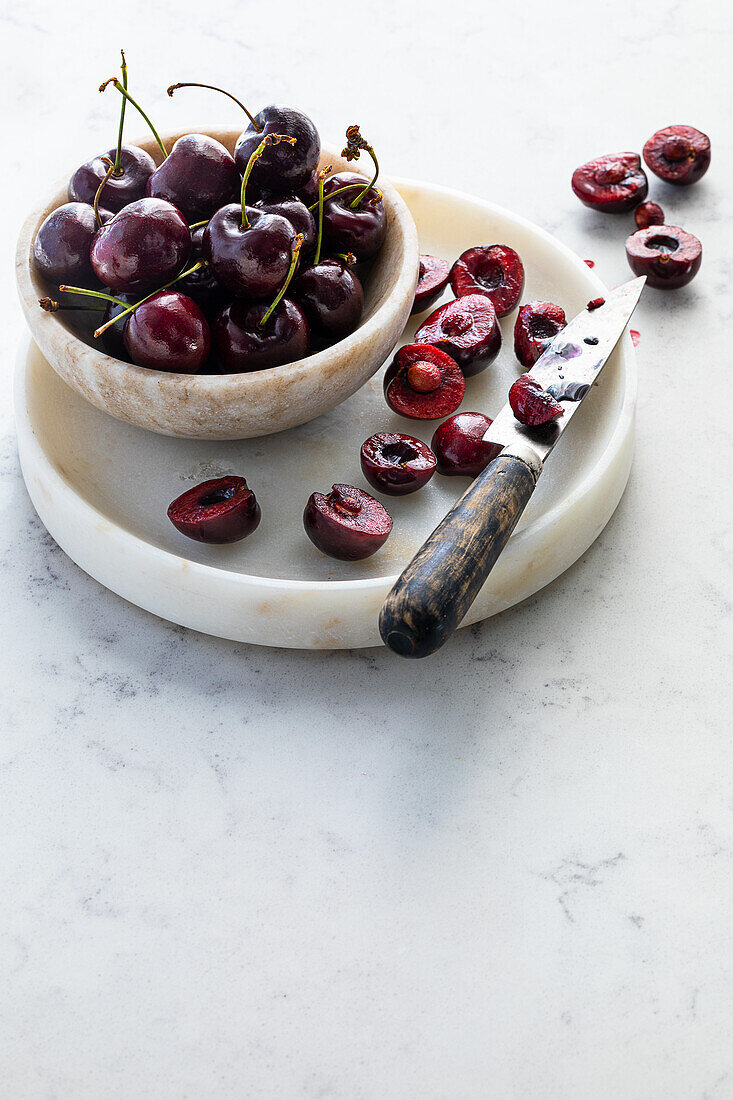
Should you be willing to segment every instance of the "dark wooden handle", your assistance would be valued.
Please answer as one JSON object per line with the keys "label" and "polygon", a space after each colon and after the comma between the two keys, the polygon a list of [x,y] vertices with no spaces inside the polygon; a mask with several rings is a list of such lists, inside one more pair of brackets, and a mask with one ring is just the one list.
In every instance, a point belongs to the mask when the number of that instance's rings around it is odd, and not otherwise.
{"label": "dark wooden handle", "polygon": [[392,588],[382,608],[379,624],[381,636],[388,647],[403,657],[420,658],[431,654],[441,647],[463,619],[511,535],[534,490],[539,472],[522,458],[504,452],[475,480],[433,532]]}

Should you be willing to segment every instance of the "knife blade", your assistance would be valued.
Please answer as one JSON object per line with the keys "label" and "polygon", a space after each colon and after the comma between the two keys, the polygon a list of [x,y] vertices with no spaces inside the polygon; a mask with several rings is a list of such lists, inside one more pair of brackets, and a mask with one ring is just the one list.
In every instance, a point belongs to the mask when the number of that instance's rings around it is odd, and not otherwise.
{"label": "knife blade", "polygon": [[590,392],[602,369],[618,343],[638,303],[646,278],[642,276],[614,289],[597,309],[584,308],[553,340],[529,373],[562,403],[564,416],[538,429],[519,424],[507,402],[482,438],[503,447],[502,452],[473,482],[425,542],[390,591],[380,613],[379,626],[383,642],[399,656],[414,658],[426,657],[442,646],[461,622],[502,551],[530,499],[547,458]]}

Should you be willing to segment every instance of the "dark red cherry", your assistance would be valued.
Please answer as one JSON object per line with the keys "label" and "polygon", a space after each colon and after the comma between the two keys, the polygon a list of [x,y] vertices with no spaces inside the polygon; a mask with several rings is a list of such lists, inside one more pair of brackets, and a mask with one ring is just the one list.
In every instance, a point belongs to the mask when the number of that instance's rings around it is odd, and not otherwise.
{"label": "dark red cherry", "polygon": [[244,174],[251,155],[267,134],[280,134],[297,139],[294,146],[279,144],[268,147],[255,164],[252,173],[253,182],[263,191],[273,195],[292,194],[305,186],[318,165],[321,149],[320,137],[315,126],[308,116],[290,107],[271,105],[262,109],[255,117],[256,126],[250,124],[237,141],[234,156],[240,175]]}
{"label": "dark red cherry", "polygon": [[[355,208],[352,203],[362,193],[368,182],[364,176],[353,172],[342,172],[324,179],[323,233],[330,250],[342,253],[352,253],[360,262],[376,256],[383,243],[386,235],[386,213],[381,195],[373,186],[364,194]],[[349,188],[333,198],[328,197],[343,188]]]}
{"label": "dark red cherry", "polygon": [[[119,173],[112,173],[104,187],[102,204],[108,210],[115,214],[131,203],[145,196],[147,182],[155,170],[155,162],[150,155],[138,147],[122,145]],[[69,200],[92,204],[97,191],[108,170],[108,161],[116,162],[116,148],[81,165],[73,174],[68,185]]]}
{"label": "dark red cherry", "polygon": [[438,299],[447,285],[450,275],[450,266],[447,261],[433,256],[422,254],[419,260],[419,273],[414,302],[411,314],[423,312],[431,307]]}
{"label": "dark red cherry", "polygon": [[203,313],[193,300],[175,289],[161,290],[140,304],[124,324],[124,343],[130,357],[136,365],[173,373],[196,373],[209,356],[211,349],[211,338],[209,326]]}
{"label": "dark red cherry", "polygon": [[436,461],[435,456],[427,445],[414,437],[398,433],[383,432],[373,435],[362,444],[360,455],[361,467],[366,480],[376,489],[390,495],[405,495],[416,491],[427,484],[435,471]]}
{"label": "dark red cherry", "polygon": [[431,344],[443,350],[456,360],[465,376],[474,375],[486,369],[496,357],[501,347],[501,332],[492,301],[484,295],[474,294],[449,302],[435,310],[418,329],[414,338],[415,344]]}
{"label": "dark red cherry", "polygon": [[[205,265],[182,279],[176,285],[177,289],[193,299],[199,306],[207,317],[211,320],[231,299],[231,292],[227,291],[215,278],[209,265]],[[192,246],[191,255],[189,261],[191,265],[202,258],[202,243],[205,226],[196,226],[191,232]]]}
{"label": "dark red cherry", "polygon": [[698,238],[678,227],[662,225],[652,225],[629,236],[626,242],[627,259],[632,270],[638,276],[645,275],[649,286],[661,289],[676,289],[689,283],[695,276],[700,268],[702,257],[702,247]]}
{"label": "dark red cherry", "polygon": [[448,476],[463,476],[476,477],[503,449],[496,444],[485,442],[483,436],[493,422],[490,418],[478,412],[461,412],[447,419],[436,429],[430,445],[436,457],[438,473]]}
{"label": "dark red cherry", "polygon": [[250,303],[242,299],[236,299],[218,314],[213,324],[213,335],[218,357],[223,369],[231,373],[240,373],[280,366],[305,357],[309,353],[310,339],[308,323],[300,308],[288,298],[283,298],[264,325],[260,324],[269,306],[263,302]]}
{"label": "dark red cherry", "polygon": [[297,197],[309,208],[318,202],[318,170],[314,170],[309,176],[305,183],[299,189]]}
{"label": "dark red cherry", "polygon": [[514,331],[514,350],[519,361],[525,369],[531,368],[544,352],[554,338],[567,324],[565,313],[561,307],[551,302],[533,301],[521,307],[517,316]]}
{"label": "dark red cherry", "polygon": [[399,348],[385,374],[383,384],[386,401],[392,410],[407,418],[428,420],[443,417],[458,409],[465,392],[465,379],[460,367],[446,352],[429,344],[414,343]]}
{"label": "dark red cherry", "polygon": [[314,332],[339,340],[353,332],[358,326],[363,310],[364,296],[360,280],[346,264],[338,260],[326,259],[302,272],[293,283],[292,296],[304,312]]}
{"label": "dark red cherry", "polygon": [[709,166],[711,158],[710,137],[695,128],[687,125],[673,125],[658,131],[644,144],[643,157],[649,169],[662,179],[669,183],[682,186],[695,183],[704,175]]}
{"label": "dark red cherry", "polygon": [[151,289],[170,281],[183,267],[191,252],[191,235],[185,217],[171,204],[159,198],[144,198],[131,203],[97,231],[91,246],[91,262],[95,273],[101,282],[115,290],[136,292]]}
{"label": "dark red cherry", "polygon": [[315,220],[313,215],[301,200],[293,196],[287,196],[280,198],[258,200],[257,207],[266,213],[280,216],[289,221],[296,233],[302,234],[304,238],[301,254],[304,258],[315,250],[317,233]]}
{"label": "dark red cherry", "polygon": [[638,154],[627,152],[602,156],[590,161],[576,169],[572,177],[572,190],[586,206],[609,213],[623,213],[629,211],[646,198],[648,187],[648,182]]}
{"label": "dark red cherry", "polygon": [[222,144],[213,138],[202,134],[189,134],[177,139],[168,156],[150,177],[147,184],[147,195],[167,200],[179,209],[190,222],[195,222],[209,217],[226,203],[230,202],[239,189],[241,180],[233,158]]}
{"label": "dark red cherry", "polygon": [[[105,329],[101,336],[102,343],[105,353],[124,362],[130,362],[131,360],[124,341],[124,332],[126,317],[122,321]],[[102,328],[112,318],[122,312],[122,306],[109,302],[106,306],[102,319]],[[116,291],[115,297],[120,301],[129,305],[134,305],[139,299],[134,295],[128,295]],[[111,288],[106,288],[111,293]]]}
{"label": "dark red cherry", "polygon": [[524,284],[524,269],[521,259],[515,250],[506,245],[475,246],[463,252],[453,265],[450,274],[451,287],[457,299],[470,294],[485,294],[494,306],[497,317],[503,317],[513,310],[519,301]]}
{"label": "dark red cherry", "polygon": [[664,224],[664,213],[661,206],[653,202],[643,202],[635,209],[634,214],[637,227],[641,229],[654,225],[660,225]]}
{"label": "dark red cherry", "polygon": [[91,243],[97,231],[97,224],[92,206],[82,202],[70,202],[59,207],[48,215],[38,230],[34,243],[34,260],[37,270],[47,279],[54,283],[85,283],[96,282],[90,259]]}
{"label": "dark red cherry", "polygon": [[240,204],[232,202],[215,213],[206,227],[203,238],[203,255],[210,265],[215,278],[234,293],[256,299],[271,297],[282,284],[288,273],[296,235],[293,225],[281,216],[267,213],[256,207],[247,207],[248,226],[242,226],[242,209]]}
{"label": "dark red cherry", "polygon": [[307,535],[317,548],[326,554],[337,559],[351,561],[360,560],[373,555],[384,543],[392,530],[392,520],[383,505],[361,489],[343,484],[334,484],[330,494],[312,493],[304,510],[303,522]]}
{"label": "dark red cherry", "polygon": [[522,374],[509,390],[509,402],[516,419],[525,425],[534,426],[539,426],[561,417],[564,413],[562,405],[530,374]]}
{"label": "dark red cherry", "polygon": [[252,533],[260,523],[261,511],[253,491],[249,489],[245,478],[231,475],[206,481],[190,489],[174,500],[168,507],[167,514],[172,523],[181,533],[194,540],[212,544],[224,544],[239,541]]}

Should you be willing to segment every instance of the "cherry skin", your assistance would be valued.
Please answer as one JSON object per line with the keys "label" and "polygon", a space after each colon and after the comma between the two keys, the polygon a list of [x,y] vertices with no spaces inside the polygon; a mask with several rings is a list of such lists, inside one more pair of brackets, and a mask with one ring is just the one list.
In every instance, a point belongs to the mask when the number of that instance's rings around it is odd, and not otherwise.
{"label": "cherry skin", "polygon": [[567,324],[565,313],[561,307],[551,302],[535,301],[523,305],[520,309],[515,323],[514,334],[514,349],[518,360],[525,369],[531,368],[541,356],[554,338]]}
{"label": "cherry skin", "polygon": [[318,190],[319,184],[318,171],[314,170],[303,185],[298,189],[298,197],[308,208],[318,202]]}
{"label": "cherry skin", "polygon": [[296,139],[296,145],[275,145],[268,147],[253,167],[252,178],[255,184],[263,192],[273,195],[292,194],[307,184],[319,161],[321,149],[320,137],[314,124],[305,114],[290,107],[271,105],[262,109],[255,117],[256,126],[250,124],[237,141],[234,156],[240,175],[244,174],[251,155],[267,134],[279,134]]}
{"label": "cherry skin", "polygon": [[242,226],[242,209],[240,203],[232,203],[223,207],[214,214],[206,227],[203,238],[203,253],[216,279],[234,293],[256,299],[271,297],[280,287],[288,274],[296,233],[291,223],[279,215],[266,213],[257,207],[247,207],[248,226]]}
{"label": "cherry skin", "polygon": [[436,469],[436,457],[425,443],[413,437],[399,433],[384,432],[373,435],[362,444],[360,458],[362,471],[367,481],[377,490],[390,495],[405,495],[419,490],[430,480]]}
{"label": "cherry skin", "polygon": [[392,410],[405,417],[424,420],[437,419],[455,411],[462,401],[465,391],[465,379],[459,365],[445,352],[435,346],[415,343],[399,348],[385,374],[383,384],[386,401]]}
{"label": "cherry skin", "polygon": [[124,328],[124,344],[133,362],[140,366],[172,373],[196,373],[208,358],[211,350],[211,336],[209,326],[203,313],[193,300],[175,289],[161,290],[146,300],[127,318]]}
{"label": "cherry skin", "polygon": [[91,263],[95,273],[101,282],[116,291],[133,292],[152,289],[171,280],[183,267],[191,252],[191,235],[185,217],[171,204],[159,198],[144,198],[130,204],[97,231],[91,246]]}
{"label": "cherry skin", "polygon": [[627,152],[598,157],[576,169],[572,177],[572,191],[588,207],[609,213],[625,213],[647,198],[648,182],[637,153]]}
{"label": "cherry skin", "polygon": [[179,209],[190,222],[195,222],[209,217],[224,204],[231,201],[239,188],[240,178],[233,158],[222,144],[209,136],[200,134],[189,134],[176,140],[168,156],[150,177],[147,183],[147,195],[167,200]]}
{"label": "cherry skin", "polygon": [[[212,319],[231,299],[231,293],[216,280],[208,263],[176,283],[176,288],[194,300],[208,318]],[[198,226],[191,231],[192,248],[188,264],[192,265],[202,258],[202,243],[205,226]]]}
{"label": "cherry skin", "polygon": [[338,260],[326,259],[307,269],[298,276],[293,285],[292,296],[304,312],[314,332],[339,341],[358,327],[363,312],[364,296],[360,280],[346,264]]}
{"label": "cherry skin", "polygon": [[293,196],[286,196],[281,198],[265,199],[258,200],[256,204],[257,208],[268,214],[278,215],[289,221],[295,232],[303,235],[304,239],[301,251],[302,258],[315,251],[317,233],[315,220],[313,215],[305,204],[299,199]]}
{"label": "cherry skin", "polygon": [[445,351],[457,362],[465,376],[471,376],[485,370],[496,357],[501,347],[501,332],[492,302],[485,295],[472,294],[445,304],[434,311],[418,329],[414,338],[415,344],[431,344]]}
{"label": "cherry skin", "polygon": [[343,484],[334,484],[330,494],[313,493],[307,502],[303,518],[306,533],[315,546],[325,554],[338,559],[350,561],[361,560],[372,555],[384,544],[392,529],[392,520],[383,505],[361,489]]}
{"label": "cherry skin", "polygon": [[451,286],[456,298],[472,294],[485,294],[494,306],[497,317],[504,317],[517,306],[524,284],[524,269],[521,259],[515,250],[506,245],[475,246],[463,252],[451,269],[450,276]]}
{"label": "cherry skin", "polygon": [[502,449],[499,445],[483,441],[483,436],[493,422],[490,418],[478,412],[461,412],[447,419],[436,430],[430,444],[436,458],[438,473],[447,476],[464,476],[475,477],[482,472],[489,463],[501,453]]}
{"label": "cherry skin", "polygon": [[693,127],[684,125],[676,125],[667,127],[655,133],[645,144],[643,150],[644,160],[651,171],[667,182],[679,186],[691,185],[701,179],[708,169],[711,158],[710,137]]}
{"label": "cherry skin", "polygon": [[634,210],[634,216],[637,227],[641,229],[654,225],[663,225],[665,220],[663,209],[659,205],[653,202],[643,202]]}
{"label": "cherry skin", "polygon": [[92,206],[82,202],[70,202],[59,207],[48,215],[38,230],[34,243],[34,264],[43,277],[55,283],[83,284],[96,282],[90,259],[90,248],[98,227]]}
{"label": "cherry skin", "polygon": [[545,389],[531,374],[522,374],[509,390],[509,403],[516,418],[520,423],[530,426],[541,426],[564,415],[563,407],[550,392]]}
{"label": "cherry skin", "polygon": [[252,303],[237,298],[218,314],[213,324],[213,335],[219,361],[226,372],[243,373],[280,366],[305,357],[309,352],[310,336],[308,323],[300,308],[288,298],[282,298],[264,325],[260,324],[268,308],[267,303],[260,302]]}
{"label": "cherry skin", "polygon": [[451,268],[448,262],[437,257],[424,254],[419,258],[419,271],[414,303],[411,311],[411,315],[426,311],[436,302],[446,287],[449,280]]}
{"label": "cherry skin", "polygon": [[[124,340],[125,319],[121,322],[105,329],[101,336],[101,340],[105,353],[123,362],[131,362]],[[103,325],[113,317],[121,313],[123,307],[111,302],[106,304],[103,320]],[[137,296],[116,292],[115,297],[129,305],[133,305],[139,300]],[[111,288],[107,288],[111,294]]]}
{"label": "cherry skin", "polygon": [[[135,146],[122,145],[119,174],[113,173],[106,182],[103,192],[102,205],[111,212],[116,213],[131,203],[145,196],[147,183],[156,168],[153,158],[143,150]],[[68,187],[69,200],[93,204],[98,189],[108,170],[108,161],[115,162],[117,151],[115,147],[103,155],[98,156],[80,166],[71,177]]]}
{"label": "cherry skin", "polygon": [[167,511],[168,518],[181,533],[194,540],[211,544],[225,544],[239,541],[251,534],[260,523],[261,511],[253,491],[249,489],[244,478],[230,475],[206,481],[188,490],[170,504]]}
{"label": "cherry skin", "polygon": [[[332,251],[343,253],[352,253],[358,261],[370,260],[378,253],[386,237],[386,214],[383,201],[378,191],[371,186],[355,208],[351,204],[368,183],[367,179],[356,172],[342,172],[324,179],[323,231],[325,240]],[[346,186],[350,188],[332,199],[327,197]]]}
{"label": "cherry skin", "polygon": [[702,247],[698,238],[678,227],[662,225],[652,225],[629,236],[626,242],[627,259],[634,274],[646,276],[648,285],[660,289],[676,289],[686,285],[694,278],[700,267],[702,259]]}

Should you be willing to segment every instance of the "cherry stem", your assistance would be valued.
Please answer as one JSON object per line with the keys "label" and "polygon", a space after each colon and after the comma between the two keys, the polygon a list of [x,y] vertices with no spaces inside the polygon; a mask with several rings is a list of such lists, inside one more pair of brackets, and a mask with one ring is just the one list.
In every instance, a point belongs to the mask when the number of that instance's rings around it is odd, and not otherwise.
{"label": "cherry stem", "polygon": [[361,136],[359,125],[350,125],[346,131],[347,144],[341,154],[349,161],[359,159],[362,150],[367,152],[373,161],[375,172],[372,179],[355,198],[351,204],[352,209],[356,208],[368,192],[375,184],[379,174],[379,164],[375,153],[371,145]]}
{"label": "cherry stem", "polygon": [[99,213],[99,202],[101,194],[110,177],[115,172],[115,164],[108,157],[104,156],[101,159],[109,165],[109,167],[96,192],[93,202],[93,208],[96,221],[98,228],[102,225],[101,217]]}
{"label": "cherry stem", "polygon": [[159,135],[149,117],[116,77],[108,79],[100,85],[99,91],[102,92],[111,84],[119,91],[121,95],[133,105],[147,123],[163,155],[164,159],[167,159],[168,153]]}
{"label": "cherry stem", "polygon": [[351,266],[356,264],[357,260],[356,256],[351,252],[347,252],[345,253],[333,253],[333,258],[338,259],[344,262],[347,266]]}
{"label": "cherry stem", "polygon": [[120,299],[102,292],[83,288],[65,285],[60,285],[58,291],[78,294],[108,301],[114,304],[126,307],[128,304]]}
{"label": "cherry stem", "polygon": [[245,196],[248,180],[255,163],[262,155],[267,147],[279,144],[281,142],[285,142],[291,145],[295,145],[297,139],[283,135],[271,133],[266,135],[250,156],[243,176],[241,188],[241,201],[242,219],[241,226],[242,230],[246,230],[250,228],[250,224],[246,211]]}
{"label": "cherry stem", "polygon": [[189,225],[189,230],[191,231],[201,227],[205,227],[208,223],[210,219],[205,219],[200,221],[199,221]]}
{"label": "cherry stem", "polygon": [[173,285],[177,282],[205,266],[206,261],[201,260],[189,268],[183,271],[173,279],[152,291],[135,304],[131,305],[118,301],[116,303],[126,307],[93,333],[96,339],[103,334],[106,330],[121,319],[133,313],[145,302],[159,292]]}
{"label": "cherry stem", "polygon": [[[116,176],[121,175],[121,152],[125,117],[127,100],[123,96],[121,107],[117,147],[114,165],[114,171]],[[121,61],[122,83],[125,90],[127,90],[127,66],[124,52],[121,48]]]}
{"label": "cherry stem", "polygon": [[298,262],[300,250],[304,240],[304,234],[298,234],[293,248],[289,270],[283,285],[270,306],[259,322],[259,327],[264,327],[272,314],[284,296],[289,285],[293,277]]}
{"label": "cherry stem", "polygon": [[48,297],[43,297],[38,300],[39,305],[45,312],[54,313],[60,311],[94,312],[96,313],[103,312],[106,307],[100,306],[80,306],[62,305],[57,301]]}
{"label": "cherry stem", "polygon": [[167,92],[168,96],[172,97],[175,91],[181,88],[192,87],[196,87],[215,91],[225,95],[233,101],[242,109],[249,119],[252,125],[258,133],[262,133],[264,127],[259,124],[245,105],[236,97],[231,93],[218,87],[207,84],[195,82],[179,82],[168,87]]}
{"label": "cherry stem", "polygon": [[[324,196],[324,201],[328,201],[346,192],[356,189],[360,190],[364,193],[361,183],[355,183],[346,185],[335,190]],[[382,196],[380,190],[375,188],[376,193],[375,202],[381,201]],[[318,205],[317,201],[308,207],[309,211],[314,211]],[[371,182],[367,190],[372,186]]]}
{"label": "cherry stem", "polygon": [[313,263],[314,266],[319,263],[322,245],[323,227],[324,184],[325,179],[332,169],[332,165],[328,165],[318,173],[318,229],[316,247]]}

